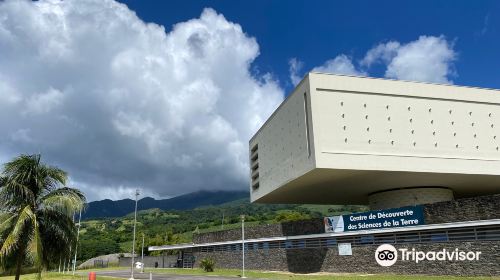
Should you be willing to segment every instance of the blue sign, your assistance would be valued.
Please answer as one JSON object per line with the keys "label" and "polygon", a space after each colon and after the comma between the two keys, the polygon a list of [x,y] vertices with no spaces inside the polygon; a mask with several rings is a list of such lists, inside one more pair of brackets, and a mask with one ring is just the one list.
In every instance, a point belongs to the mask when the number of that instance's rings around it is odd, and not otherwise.
{"label": "blue sign", "polygon": [[411,206],[409,207],[405,207],[382,210],[365,212],[324,218],[325,232],[339,232],[376,229],[411,226],[422,225],[426,223],[424,221],[423,206]]}

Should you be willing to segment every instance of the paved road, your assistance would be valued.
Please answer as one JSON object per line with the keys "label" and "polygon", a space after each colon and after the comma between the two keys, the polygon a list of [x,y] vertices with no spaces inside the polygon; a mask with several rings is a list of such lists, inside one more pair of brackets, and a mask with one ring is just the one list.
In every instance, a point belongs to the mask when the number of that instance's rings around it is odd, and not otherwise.
{"label": "paved road", "polygon": [[[239,278],[233,277],[212,276],[188,275],[168,274],[164,274],[152,273],[152,280],[215,280],[219,279],[224,280],[234,280]],[[109,276],[122,278],[126,279],[130,279],[130,270],[119,270],[115,271],[96,271],[97,276]],[[143,273],[134,272],[134,279],[149,279],[149,273]]]}

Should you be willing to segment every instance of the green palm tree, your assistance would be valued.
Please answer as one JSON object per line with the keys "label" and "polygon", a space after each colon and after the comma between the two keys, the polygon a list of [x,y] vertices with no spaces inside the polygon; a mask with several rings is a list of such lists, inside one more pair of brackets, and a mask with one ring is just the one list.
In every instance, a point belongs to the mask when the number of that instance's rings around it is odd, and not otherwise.
{"label": "green palm tree", "polygon": [[75,213],[82,210],[86,201],[84,195],[77,189],[65,187],[67,180],[67,173],[58,168],[46,165],[40,161],[40,155],[21,155],[4,165],[0,178],[0,263],[5,270],[15,268],[16,280],[20,277],[22,265],[29,265],[35,267],[40,278],[41,271],[56,263],[69,258],[69,248],[76,243],[76,228],[73,218]]}

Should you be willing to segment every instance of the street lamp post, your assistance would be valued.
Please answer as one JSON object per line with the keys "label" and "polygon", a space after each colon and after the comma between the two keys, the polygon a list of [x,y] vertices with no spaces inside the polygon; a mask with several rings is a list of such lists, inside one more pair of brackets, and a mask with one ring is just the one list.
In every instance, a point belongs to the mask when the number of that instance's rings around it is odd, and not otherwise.
{"label": "street lamp post", "polygon": [[142,265],[141,269],[141,273],[144,273],[144,233],[142,233],[142,241],[141,256],[141,261]]}
{"label": "street lamp post", "polygon": [[133,235],[132,253],[131,264],[131,277],[130,279],[134,280],[134,274],[135,250],[136,231],[137,212],[137,207],[138,199],[139,193],[140,195],[138,188],[135,193],[135,207],[134,216]]}
{"label": "street lamp post", "polygon": [[77,236],[75,248],[75,252],[73,264],[73,275],[75,275],[76,266],[77,254],[79,238],[80,229],[81,225],[81,211],[80,209],[79,217],[77,233]]}
{"label": "street lamp post", "polygon": [[244,224],[245,216],[243,215],[241,215],[242,229],[242,277],[240,278],[246,278],[245,275],[245,241],[244,228]]}

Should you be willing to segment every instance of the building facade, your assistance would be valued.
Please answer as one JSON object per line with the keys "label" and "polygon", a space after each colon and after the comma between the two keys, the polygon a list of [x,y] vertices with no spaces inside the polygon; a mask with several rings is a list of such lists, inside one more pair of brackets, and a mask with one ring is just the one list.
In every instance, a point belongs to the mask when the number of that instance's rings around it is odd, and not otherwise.
{"label": "building facade", "polygon": [[[325,227],[321,219],[257,226],[246,229],[244,243],[241,238],[241,229],[229,230],[195,235],[192,244],[171,245],[150,247],[149,250],[168,251],[176,251],[176,256],[169,263],[165,263],[163,257],[158,257],[157,263],[161,263],[166,267],[198,267],[201,260],[205,258],[214,258],[217,268],[227,268],[240,269],[242,265],[242,246],[245,245],[245,265],[247,269],[285,271],[300,273],[327,272],[340,273],[386,273],[452,275],[470,276],[479,275],[500,275],[500,195],[491,195],[423,205],[425,224],[419,226],[336,233],[325,233]],[[446,251],[482,252],[478,260],[450,261],[424,261],[417,263],[410,261],[399,261],[388,268],[378,265],[373,255],[380,244],[392,244],[395,248],[422,251]],[[343,242],[351,245],[352,255],[339,255],[339,246]],[[184,256],[189,262],[189,266],[182,265]]]}
{"label": "building facade", "polygon": [[247,229],[244,241],[240,230],[224,231],[194,236],[194,243],[151,247],[150,250],[179,251],[175,266],[197,266],[202,258],[214,258],[218,267],[241,268],[244,254],[247,269],[276,270],[295,272],[381,273],[459,275],[500,275],[500,91],[476,88],[315,73],[309,73],[252,138],[249,142],[250,178],[250,200],[257,203],[346,204],[370,205],[372,211],[308,221],[263,226]]}
{"label": "building facade", "polygon": [[335,75],[329,74],[309,73],[249,142],[251,174],[251,201],[263,203],[359,204],[371,205],[372,210],[451,200],[457,198],[500,193],[500,91],[467,87]]}

